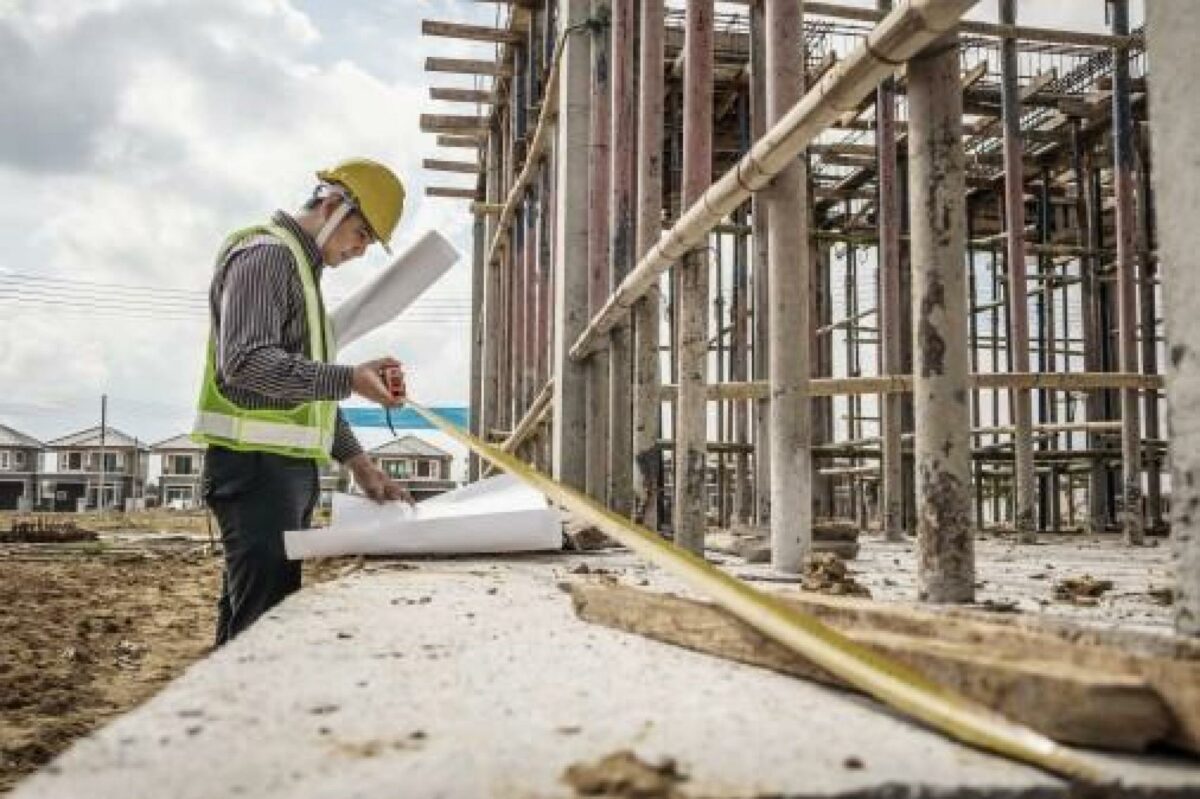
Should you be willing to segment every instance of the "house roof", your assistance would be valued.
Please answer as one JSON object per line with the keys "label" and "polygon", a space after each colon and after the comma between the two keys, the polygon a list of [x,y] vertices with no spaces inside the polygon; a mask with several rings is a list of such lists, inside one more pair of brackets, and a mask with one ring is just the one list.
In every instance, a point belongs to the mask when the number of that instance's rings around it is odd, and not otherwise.
{"label": "house roof", "polygon": [[167,439],[154,444],[150,447],[152,451],[201,451],[205,449],[205,445],[199,443],[190,438],[190,434],[185,433]]}
{"label": "house roof", "polygon": [[376,455],[416,456],[451,459],[451,454],[414,435],[407,435],[401,438],[395,439],[371,450],[369,454]]}
{"label": "house roof", "polygon": [[[47,442],[46,446],[52,448],[83,447],[93,447],[98,448],[100,444],[100,427],[97,426]],[[120,449],[137,447],[143,450],[147,449],[146,445],[125,433],[114,428],[105,426],[104,445],[109,448]]]}
{"label": "house roof", "polygon": [[42,449],[43,443],[34,438],[12,428],[6,425],[0,424],[0,446]]}

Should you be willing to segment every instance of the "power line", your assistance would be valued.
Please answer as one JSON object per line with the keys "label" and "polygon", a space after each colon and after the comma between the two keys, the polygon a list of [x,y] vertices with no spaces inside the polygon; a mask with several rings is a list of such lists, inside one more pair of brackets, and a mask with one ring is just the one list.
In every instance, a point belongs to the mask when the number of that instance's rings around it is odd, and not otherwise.
{"label": "power line", "polygon": [[[160,309],[151,305],[135,306],[108,305],[57,299],[14,298],[0,295],[0,305],[15,312],[24,311],[43,315],[49,310],[78,315],[113,315],[141,319],[155,319],[203,323],[208,323],[207,313],[176,309]],[[388,323],[394,325],[468,325],[471,320],[470,315],[415,315],[406,313]]]}
{"label": "power line", "polygon": [[[101,291],[117,291],[126,296],[129,292],[178,295],[182,298],[200,299],[206,301],[209,293],[207,289],[192,289],[188,288],[101,282],[70,278],[60,278],[0,269],[0,283],[35,283],[66,287],[79,286]],[[434,305],[458,305],[469,306],[471,302],[471,294],[450,294],[442,296],[432,295],[418,299],[417,303],[426,303]],[[327,299],[332,303],[343,301],[344,296],[331,296]]]}

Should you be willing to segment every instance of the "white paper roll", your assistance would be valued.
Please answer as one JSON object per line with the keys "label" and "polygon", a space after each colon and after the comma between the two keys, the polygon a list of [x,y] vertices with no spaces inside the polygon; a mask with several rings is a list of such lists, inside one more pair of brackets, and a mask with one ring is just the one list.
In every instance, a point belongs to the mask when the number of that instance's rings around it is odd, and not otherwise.
{"label": "white paper roll", "polygon": [[504,475],[477,482],[413,506],[400,502],[380,504],[361,497],[344,494],[334,495],[333,521],[330,527],[284,532],[284,542],[289,560],[350,555],[409,555],[476,554],[557,550],[561,548],[562,530],[559,511],[548,507],[543,496],[510,476]]}
{"label": "white paper roll", "polygon": [[446,238],[436,231],[428,231],[397,257],[386,269],[339,305],[330,316],[338,350],[343,348],[367,333],[399,316],[414,301],[447,272],[461,256]]}

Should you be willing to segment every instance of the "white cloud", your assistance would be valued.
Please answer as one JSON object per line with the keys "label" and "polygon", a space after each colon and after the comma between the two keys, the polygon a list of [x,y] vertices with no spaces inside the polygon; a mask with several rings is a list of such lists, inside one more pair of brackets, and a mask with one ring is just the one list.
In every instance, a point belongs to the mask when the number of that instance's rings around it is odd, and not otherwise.
{"label": "white cloud", "polygon": [[[433,150],[431,138],[418,133],[418,115],[429,108],[418,20],[425,15],[452,19],[463,10],[443,3],[344,4],[279,0],[0,0],[0,91],[6,99],[6,123],[0,133],[0,238],[6,244],[0,269],[47,278],[188,290],[194,303],[202,303],[215,250],[226,232],[298,203],[312,186],[314,170],[352,154],[375,157],[397,168],[409,187],[408,212],[396,239],[400,247],[430,226],[439,229],[469,256],[471,226],[461,204],[426,202],[419,159]],[[144,439],[165,438],[188,426],[207,327],[199,314],[175,320],[148,316],[145,301],[125,300],[143,313],[123,312],[120,298],[104,300],[99,311],[52,304],[54,287],[39,289],[37,302],[0,272],[0,387],[0,420],[39,436],[54,437],[94,420],[100,393],[109,393],[113,422]],[[357,344],[348,357],[367,358],[391,351],[412,365],[414,391],[430,402],[465,402],[469,352],[467,327],[426,322],[392,325]],[[344,297],[387,260],[380,251],[327,276],[327,294]],[[469,257],[432,291],[439,297],[465,298],[469,290]]]}

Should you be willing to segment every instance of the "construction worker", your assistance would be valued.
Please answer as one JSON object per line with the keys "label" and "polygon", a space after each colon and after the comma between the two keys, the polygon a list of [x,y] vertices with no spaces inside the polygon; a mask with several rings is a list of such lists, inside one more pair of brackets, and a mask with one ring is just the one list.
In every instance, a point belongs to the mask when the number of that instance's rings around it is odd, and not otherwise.
{"label": "construction worker", "polygon": [[385,368],[401,368],[394,358],[381,358],[354,366],[334,364],[335,349],[319,283],[323,268],[336,268],[362,255],[374,241],[386,247],[402,214],[405,192],[401,181],[384,165],[368,159],[352,159],[317,173],[318,184],[311,197],[294,216],[279,210],[268,223],[232,233],[220,250],[210,291],[211,331],[193,438],[208,445],[203,477],[203,494],[218,521],[224,549],[225,566],[218,609],[216,644],[224,644],[301,585],[300,563],[286,559],[282,532],[308,527],[319,495],[318,467],[331,457],[349,468],[356,484],[374,500],[411,499],[404,489],[368,459],[336,404],[352,393],[390,408],[404,401],[403,372],[398,396],[390,393],[381,374]]}

